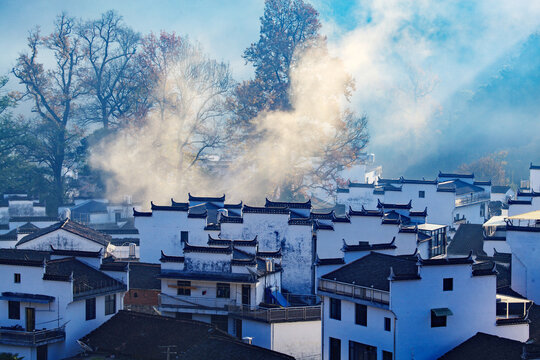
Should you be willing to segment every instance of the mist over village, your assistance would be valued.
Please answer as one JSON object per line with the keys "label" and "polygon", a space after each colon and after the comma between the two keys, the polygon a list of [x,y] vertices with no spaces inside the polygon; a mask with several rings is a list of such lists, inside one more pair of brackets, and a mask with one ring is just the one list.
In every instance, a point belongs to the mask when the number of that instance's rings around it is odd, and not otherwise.
{"label": "mist over village", "polygon": [[277,0],[126,1],[0,0],[1,51],[0,56],[0,360],[135,360],[210,359],[385,360],[540,359],[540,255],[540,4],[531,1]]}

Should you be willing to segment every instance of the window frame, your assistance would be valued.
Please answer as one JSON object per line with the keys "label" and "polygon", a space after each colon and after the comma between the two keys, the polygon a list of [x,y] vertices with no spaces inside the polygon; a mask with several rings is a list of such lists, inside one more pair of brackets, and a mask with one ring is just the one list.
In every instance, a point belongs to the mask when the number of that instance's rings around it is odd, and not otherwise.
{"label": "window frame", "polygon": [[329,318],[332,319],[337,320],[341,320],[341,301],[340,299],[330,298],[329,309]]}
{"label": "window frame", "polygon": [[85,304],[85,315],[86,321],[96,319],[96,298],[94,297],[92,298],[86,299]]}
{"label": "window frame", "polygon": [[368,323],[367,314],[368,308],[366,305],[355,303],[355,324],[367,327],[367,321]]}
{"label": "window frame", "polygon": [[116,312],[116,294],[105,295],[105,315],[109,315],[117,313]]}
{"label": "window frame", "polygon": [[392,331],[391,320],[391,318],[385,317],[384,318],[384,330],[390,332]]}
{"label": "window frame", "polygon": [[180,234],[180,239],[182,243],[188,243],[189,241],[189,231],[181,231]]}
{"label": "window frame", "polygon": [[20,314],[20,302],[18,301],[10,301],[12,300],[8,301],[8,319],[16,320],[20,320],[21,319]]}
{"label": "window frame", "polygon": [[436,316],[432,311],[431,313],[431,328],[444,327],[448,326],[447,325],[447,316]]}
{"label": "window frame", "polygon": [[216,286],[216,298],[219,298],[230,299],[231,294],[230,287],[230,283],[217,283]]}
{"label": "window frame", "polygon": [[[330,337],[329,338],[329,360],[341,360],[341,339]],[[337,353],[332,350],[336,350],[337,348]]]}
{"label": "window frame", "polygon": [[382,360],[393,360],[393,353],[389,351],[383,350],[382,351]]}
{"label": "window frame", "polygon": [[453,291],[453,278],[443,278],[443,291]]}
{"label": "window frame", "polygon": [[191,281],[179,280],[177,280],[177,295],[184,296],[191,296]]}
{"label": "window frame", "polygon": [[14,273],[14,283],[21,283],[21,274],[19,273]]}
{"label": "window frame", "polygon": [[425,190],[419,190],[418,195],[419,198],[425,198]]}

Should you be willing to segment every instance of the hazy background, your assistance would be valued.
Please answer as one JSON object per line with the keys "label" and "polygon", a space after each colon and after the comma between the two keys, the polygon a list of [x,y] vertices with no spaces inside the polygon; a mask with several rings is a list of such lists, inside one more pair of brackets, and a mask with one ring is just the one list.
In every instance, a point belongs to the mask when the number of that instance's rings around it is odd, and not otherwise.
{"label": "hazy background", "polygon": [[[540,24],[540,4],[528,1],[357,1],[310,1],[320,13],[323,24],[322,33],[327,34],[332,52],[341,57],[347,69],[356,79],[356,91],[352,100],[355,111],[368,114],[371,140],[368,150],[375,153],[385,176],[435,177],[437,170],[454,170],[461,164],[498,151],[508,151],[508,174],[512,182],[526,177],[529,161],[540,163],[540,101],[540,39],[536,34]],[[245,48],[259,38],[259,21],[264,5],[263,0],[205,1],[176,0],[153,3],[146,1],[0,1],[0,30],[2,34],[2,51],[0,55],[0,73],[5,74],[12,68],[19,51],[24,50],[27,31],[35,25],[41,26],[44,32],[51,30],[54,17],[63,10],[76,17],[95,18],[108,9],[116,9],[124,18],[127,25],[142,33],[164,30],[188,36],[199,42],[210,57],[230,62],[236,81],[252,77],[252,68],[245,65],[241,56]]]}

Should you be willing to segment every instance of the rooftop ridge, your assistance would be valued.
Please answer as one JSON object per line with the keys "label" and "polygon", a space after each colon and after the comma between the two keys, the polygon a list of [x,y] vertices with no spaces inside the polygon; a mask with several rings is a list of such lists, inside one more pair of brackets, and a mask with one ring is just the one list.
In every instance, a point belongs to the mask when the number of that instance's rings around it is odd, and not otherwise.
{"label": "rooftop ridge", "polygon": [[215,202],[224,203],[225,201],[225,195],[224,193],[221,197],[201,196],[194,196],[190,194],[192,193],[188,193],[188,199],[191,203],[191,201],[210,202]]}
{"label": "rooftop ridge", "polygon": [[285,207],[293,209],[311,209],[311,199],[308,200],[304,202],[288,202],[276,201],[272,201],[267,198],[265,200],[265,207]]}

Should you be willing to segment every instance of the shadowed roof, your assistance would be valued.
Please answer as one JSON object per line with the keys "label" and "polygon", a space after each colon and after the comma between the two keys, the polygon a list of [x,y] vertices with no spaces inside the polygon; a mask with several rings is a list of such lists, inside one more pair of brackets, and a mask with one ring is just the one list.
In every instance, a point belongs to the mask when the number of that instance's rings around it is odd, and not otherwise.
{"label": "shadowed roof", "polygon": [[518,341],[478,332],[478,333],[448,352],[438,359],[441,360],[465,360],[469,359],[482,360],[521,360],[521,356],[524,344]]}

